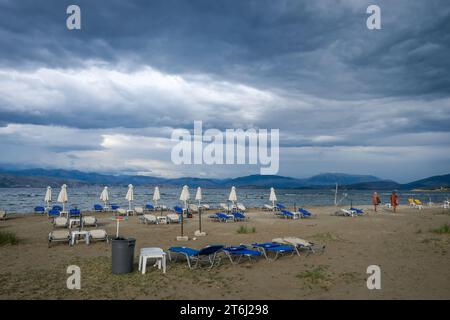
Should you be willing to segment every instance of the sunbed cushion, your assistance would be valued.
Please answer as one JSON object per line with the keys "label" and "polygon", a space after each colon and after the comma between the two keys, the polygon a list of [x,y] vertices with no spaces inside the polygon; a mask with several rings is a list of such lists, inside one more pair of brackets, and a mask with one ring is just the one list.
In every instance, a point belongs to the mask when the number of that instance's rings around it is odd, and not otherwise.
{"label": "sunbed cushion", "polygon": [[91,237],[95,239],[101,239],[106,238],[107,234],[105,230],[99,229],[95,230],[93,230],[89,231]]}
{"label": "sunbed cushion", "polygon": [[56,219],[55,217],[54,224],[58,226],[63,226],[67,224],[67,218],[63,217],[57,217]]}
{"label": "sunbed cushion", "polygon": [[85,224],[92,225],[96,224],[97,220],[96,218],[91,216],[86,216],[88,217],[83,217],[83,221]]}
{"label": "sunbed cushion", "polygon": [[70,235],[69,231],[63,230],[57,230],[50,232],[49,237],[53,240],[58,240],[67,239],[71,236]]}
{"label": "sunbed cushion", "polygon": [[199,252],[200,251],[187,247],[171,247],[170,246],[169,251],[177,253],[181,253],[185,254],[189,256],[197,255]]}
{"label": "sunbed cushion", "polygon": [[156,221],[156,216],[149,214],[144,214],[143,216],[144,220],[150,221],[154,222],[152,221]]}

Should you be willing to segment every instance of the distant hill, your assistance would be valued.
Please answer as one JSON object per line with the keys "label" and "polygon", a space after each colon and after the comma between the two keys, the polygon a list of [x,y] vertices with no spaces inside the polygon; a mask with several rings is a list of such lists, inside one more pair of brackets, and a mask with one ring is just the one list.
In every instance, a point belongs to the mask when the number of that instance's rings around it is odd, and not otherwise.
{"label": "distant hill", "polygon": [[305,185],[324,185],[328,186],[337,183],[340,185],[347,185],[359,183],[363,183],[380,181],[381,179],[377,177],[369,175],[356,175],[341,173],[321,173],[323,174],[316,175],[312,177],[307,179],[304,181]]}
{"label": "distant hill", "polygon": [[41,187],[49,185],[53,187],[60,186],[65,183],[73,186],[77,186],[84,185],[84,183],[76,180],[70,179],[64,179],[52,177],[42,176],[18,176],[11,174],[4,173],[0,173],[0,188],[11,187]]}
{"label": "distant hill", "polygon": [[228,187],[232,186],[241,187],[266,187],[271,186],[277,188],[297,188],[305,186],[304,181],[305,180],[287,177],[272,175],[252,175],[248,176],[240,177],[223,181],[222,184]]}
{"label": "distant hill", "polygon": [[12,170],[0,169],[0,187],[44,187],[48,185],[56,187],[64,183],[74,186],[87,185],[125,185],[129,184],[140,185],[181,186],[186,184],[192,187],[229,187],[233,185],[237,187],[278,188],[325,188],[334,187],[336,182],[342,187],[350,189],[371,190],[394,189],[406,189],[423,188],[430,189],[450,186],[450,174],[432,177],[404,184],[389,180],[382,180],[377,177],[369,175],[357,175],[342,173],[323,173],[304,179],[273,175],[252,175],[229,179],[214,179],[187,177],[171,179],[147,176],[131,175],[113,175],[90,172],[84,172],[76,170],[49,169],[38,169]]}
{"label": "distant hill", "polygon": [[12,170],[0,169],[0,187],[40,187],[48,185],[55,187],[64,183],[74,185],[125,185],[129,184],[140,185],[159,185],[178,186],[187,184],[193,187],[199,186],[208,187],[228,187],[232,186],[241,187],[258,187],[265,188],[269,187],[282,188],[297,188],[316,187],[332,185],[336,182],[340,184],[348,184],[360,182],[368,182],[381,180],[379,178],[371,176],[354,175],[339,173],[326,173],[311,177],[307,179],[302,179],[273,175],[252,175],[229,179],[214,179],[187,177],[173,179],[145,176],[131,175],[111,175],[92,172],[84,172],[76,170],[50,169],[39,169]]}
{"label": "distant hill", "polygon": [[390,180],[379,180],[381,181],[367,182],[345,185],[343,186],[348,189],[361,190],[388,190],[407,189],[400,184],[394,181]]}
{"label": "distant hill", "polygon": [[403,185],[404,188],[409,189],[416,189],[420,188],[425,189],[436,189],[441,187],[448,188],[450,187],[450,174],[445,174],[447,175],[442,175],[434,176],[416,181],[409,183]]}

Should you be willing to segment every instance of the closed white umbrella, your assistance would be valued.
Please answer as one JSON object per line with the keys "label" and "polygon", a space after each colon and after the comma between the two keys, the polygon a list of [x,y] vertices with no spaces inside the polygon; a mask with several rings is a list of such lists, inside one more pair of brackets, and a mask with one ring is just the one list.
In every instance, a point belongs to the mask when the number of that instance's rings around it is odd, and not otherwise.
{"label": "closed white umbrella", "polygon": [[[183,185],[182,191],[180,195],[180,201],[183,201],[184,205],[184,209],[187,210],[187,203],[190,198],[189,188],[186,184],[184,187]],[[184,237],[183,229],[184,221],[183,214],[181,214],[181,237]]]}
{"label": "closed white umbrella", "polygon": [[190,196],[189,189],[187,185],[184,185],[182,191],[180,195],[180,200],[183,201],[184,205],[184,209],[187,209],[187,202],[190,198]]}
{"label": "closed white umbrella", "polygon": [[109,202],[109,197],[108,188],[109,187],[105,186],[100,196],[100,200],[104,202],[105,207],[106,207],[108,200]]}
{"label": "closed white umbrella", "polygon": [[57,202],[62,203],[63,207],[63,211],[65,211],[65,203],[69,202],[68,201],[67,186],[66,184],[63,184],[61,188],[60,192],[57,199]]}
{"label": "closed white umbrella", "polygon": [[199,201],[198,202],[199,207],[201,204],[202,196],[202,192],[201,187],[198,187],[196,193],[195,200]]}
{"label": "closed white umbrella", "polygon": [[274,188],[273,187],[270,189],[270,193],[269,200],[272,201],[273,206],[275,206],[275,201],[276,203],[277,199]]}
{"label": "closed white umbrella", "polygon": [[128,186],[128,190],[125,199],[126,197],[126,201],[127,199],[129,203],[129,210],[131,210],[131,202],[134,201],[134,189],[132,184],[129,184]]}
{"label": "closed white umbrella", "polygon": [[158,199],[159,201],[161,197],[160,196],[160,191],[158,186],[156,186],[154,190],[153,198],[154,204],[155,202],[155,207],[159,206],[158,205]]}
{"label": "closed white umbrella", "polygon": [[229,201],[231,201],[234,206],[237,201],[237,199],[236,188],[233,186],[232,185],[231,191],[229,195]]}
{"label": "closed white umbrella", "polygon": [[45,202],[47,207],[49,207],[51,202],[52,202],[52,188],[49,186],[48,185],[44,199]]}

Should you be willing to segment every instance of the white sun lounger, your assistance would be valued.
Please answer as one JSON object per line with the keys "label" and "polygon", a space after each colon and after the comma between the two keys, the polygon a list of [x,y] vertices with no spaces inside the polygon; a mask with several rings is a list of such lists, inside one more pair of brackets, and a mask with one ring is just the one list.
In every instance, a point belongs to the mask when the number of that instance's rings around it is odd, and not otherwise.
{"label": "white sun lounger", "polygon": [[338,210],[335,213],[335,215],[340,216],[349,216],[353,217],[357,214],[351,210],[343,209],[342,208]]}
{"label": "white sun lounger", "polygon": [[307,250],[308,254],[311,253],[316,253],[318,252],[323,253],[325,249],[325,245],[321,246],[309,241],[300,238],[294,237],[285,237],[283,238],[277,238],[272,240],[272,242],[291,245],[295,246],[297,254],[300,255],[300,250]]}
{"label": "white sun lounger", "polygon": [[71,236],[70,232],[67,230],[55,230],[51,232],[50,232],[48,236],[48,247],[51,247],[51,244],[54,242],[67,242],[67,244],[70,244]]}
{"label": "white sun lounger", "polygon": [[134,211],[136,215],[143,215],[144,213],[144,208],[142,207],[137,206],[139,207],[134,207]]}
{"label": "white sun lounger", "polygon": [[199,211],[199,209],[198,205],[194,204],[189,204],[189,211],[196,213],[200,212]]}
{"label": "white sun lounger", "polygon": [[108,235],[106,231],[102,229],[96,229],[94,230],[90,230],[89,233],[90,241],[94,240],[99,241],[105,241],[109,244],[109,240]]}
{"label": "white sun lounger", "polygon": [[0,210],[0,218],[1,220],[5,220],[6,218],[6,211],[4,210]]}
{"label": "white sun lounger", "polygon": [[83,217],[83,226],[92,226],[97,227],[97,218],[93,216],[85,216],[87,217]]}
{"label": "white sun lounger", "polygon": [[68,219],[65,217],[56,217],[53,222],[53,225],[56,229],[57,227],[66,228],[68,225]]}
{"label": "white sun lounger", "polygon": [[179,215],[177,214],[170,213],[168,214],[167,215],[167,221],[170,223],[179,223]]}
{"label": "white sun lounger", "polygon": [[143,214],[140,218],[141,221],[146,224],[155,224],[157,223],[157,219],[155,215],[149,214]]}
{"label": "white sun lounger", "polygon": [[246,207],[241,203],[237,203],[237,209],[242,212],[245,212],[246,211]]}
{"label": "white sun lounger", "polygon": [[126,210],[122,208],[118,208],[116,211],[116,214],[119,215],[127,215],[127,210]]}

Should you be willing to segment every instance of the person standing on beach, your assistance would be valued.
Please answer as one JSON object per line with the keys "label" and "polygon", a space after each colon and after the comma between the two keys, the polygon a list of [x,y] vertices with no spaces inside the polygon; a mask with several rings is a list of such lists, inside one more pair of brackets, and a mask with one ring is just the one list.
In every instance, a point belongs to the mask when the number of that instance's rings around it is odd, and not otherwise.
{"label": "person standing on beach", "polygon": [[396,212],[396,208],[398,205],[398,197],[395,191],[393,191],[390,198],[391,205],[393,208],[394,213]]}
{"label": "person standing on beach", "polygon": [[377,207],[381,202],[381,201],[377,193],[378,192],[374,192],[372,196],[372,203],[374,207],[374,211],[377,212]]}

